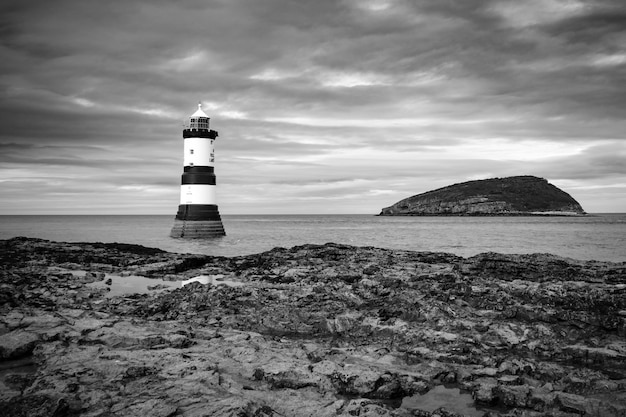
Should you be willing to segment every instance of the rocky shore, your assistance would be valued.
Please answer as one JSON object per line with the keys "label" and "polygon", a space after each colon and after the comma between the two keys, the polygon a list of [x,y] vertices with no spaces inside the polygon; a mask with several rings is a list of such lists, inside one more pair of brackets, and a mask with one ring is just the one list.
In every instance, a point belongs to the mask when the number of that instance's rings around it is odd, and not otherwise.
{"label": "rocky shore", "polygon": [[[171,253],[129,244],[65,243],[23,238],[0,241],[0,408],[2,416],[156,416],[399,416],[626,416],[626,264],[575,260],[548,255],[507,255],[488,253],[466,258],[444,253],[413,252],[331,244],[278,248],[259,254],[231,258]],[[111,276],[159,278],[174,282],[201,276],[210,277],[210,284],[193,283],[179,288],[157,288],[146,293],[110,296]],[[434,405],[427,395],[436,391],[447,393]],[[471,399],[464,407],[453,402],[453,395]]]}

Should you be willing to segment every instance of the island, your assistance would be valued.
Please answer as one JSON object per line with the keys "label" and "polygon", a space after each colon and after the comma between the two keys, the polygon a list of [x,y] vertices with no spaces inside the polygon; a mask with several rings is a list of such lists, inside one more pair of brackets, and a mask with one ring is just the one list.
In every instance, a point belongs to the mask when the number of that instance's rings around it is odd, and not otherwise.
{"label": "island", "polygon": [[[466,258],[451,254],[358,247],[332,243],[281,248],[247,256],[227,257],[172,253],[136,245],[116,243],[67,243],[28,238],[14,238],[0,242],[0,408],[4,417],[137,416],[168,417],[233,416],[381,417],[540,416],[625,416],[626,410],[626,263],[580,261],[546,254],[512,255],[485,253]],[[146,289],[122,293],[113,285],[138,281],[155,282]]]}
{"label": "island", "polygon": [[470,181],[456,184],[409,197],[381,210],[380,216],[472,216],[561,215],[582,215],[586,214],[580,204],[566,192],[551,184],[545,179],[532,176],[516,176],[510,177]]}

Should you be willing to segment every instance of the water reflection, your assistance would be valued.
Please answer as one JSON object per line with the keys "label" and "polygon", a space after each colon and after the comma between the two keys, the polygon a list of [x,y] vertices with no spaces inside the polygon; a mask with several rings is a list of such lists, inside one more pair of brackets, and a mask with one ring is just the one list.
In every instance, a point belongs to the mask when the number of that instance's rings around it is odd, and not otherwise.
{"label": "water reflection", "polygon": [[93,288],[109,288],[106,297],[110,297],[121,296],[131,294],[143,294],[182,287],[180,281],[170,281],[133,275],[129,276],[123,276],[106,274],[105,279],[101,281],[94,282],[86,285]]}
{"label": "water reflection", "polygon": [[477,408],[474,403],[472,396],[468,392],[462,391],[458,388],[454,388],[438,385],[433,388],[425,394],[417,394],[413,396],[404,398],[400,407],[411,410],[417,409],[431,412],[443,406],[446,410],[472,417],[482,417],[488,410]]}

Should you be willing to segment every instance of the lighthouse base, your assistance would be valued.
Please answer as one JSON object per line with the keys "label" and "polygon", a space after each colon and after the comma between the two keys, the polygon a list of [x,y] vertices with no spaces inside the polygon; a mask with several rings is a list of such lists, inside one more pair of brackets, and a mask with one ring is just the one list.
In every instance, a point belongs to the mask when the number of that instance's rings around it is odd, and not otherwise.
{"label": "lighthouse base", "polygon": [[210,238],[225,236],[226,234],[221,220],[204,221],[184,220],[176,220],[169,236],[175,238],[187,238],[191,239]]}
{"label": "lighthouse base", "polygon": [[176,238],[211,238],[225,236],[225,232],[218,209],[217,205],[201,205],[183,204],[178,206],[178,210],[170,236]]}

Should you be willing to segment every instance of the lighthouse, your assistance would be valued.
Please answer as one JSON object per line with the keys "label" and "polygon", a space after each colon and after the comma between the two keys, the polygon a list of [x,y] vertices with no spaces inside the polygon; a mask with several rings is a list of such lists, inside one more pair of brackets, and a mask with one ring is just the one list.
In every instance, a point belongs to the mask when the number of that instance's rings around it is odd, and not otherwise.
{"label": "lighthouse", "polygon": [[183,129],[183,159],[184,171],[181,178],[180,201],[172,230],[170,236],[177,238],[206,238],[224,236],[225,232],[218,209],[216,198],[216,177],[214,171],[214,144],[218,135],[217,131],[209,129],[209,118],[204,112],[200,103],[196,112],[191,115],[185,122]]}

